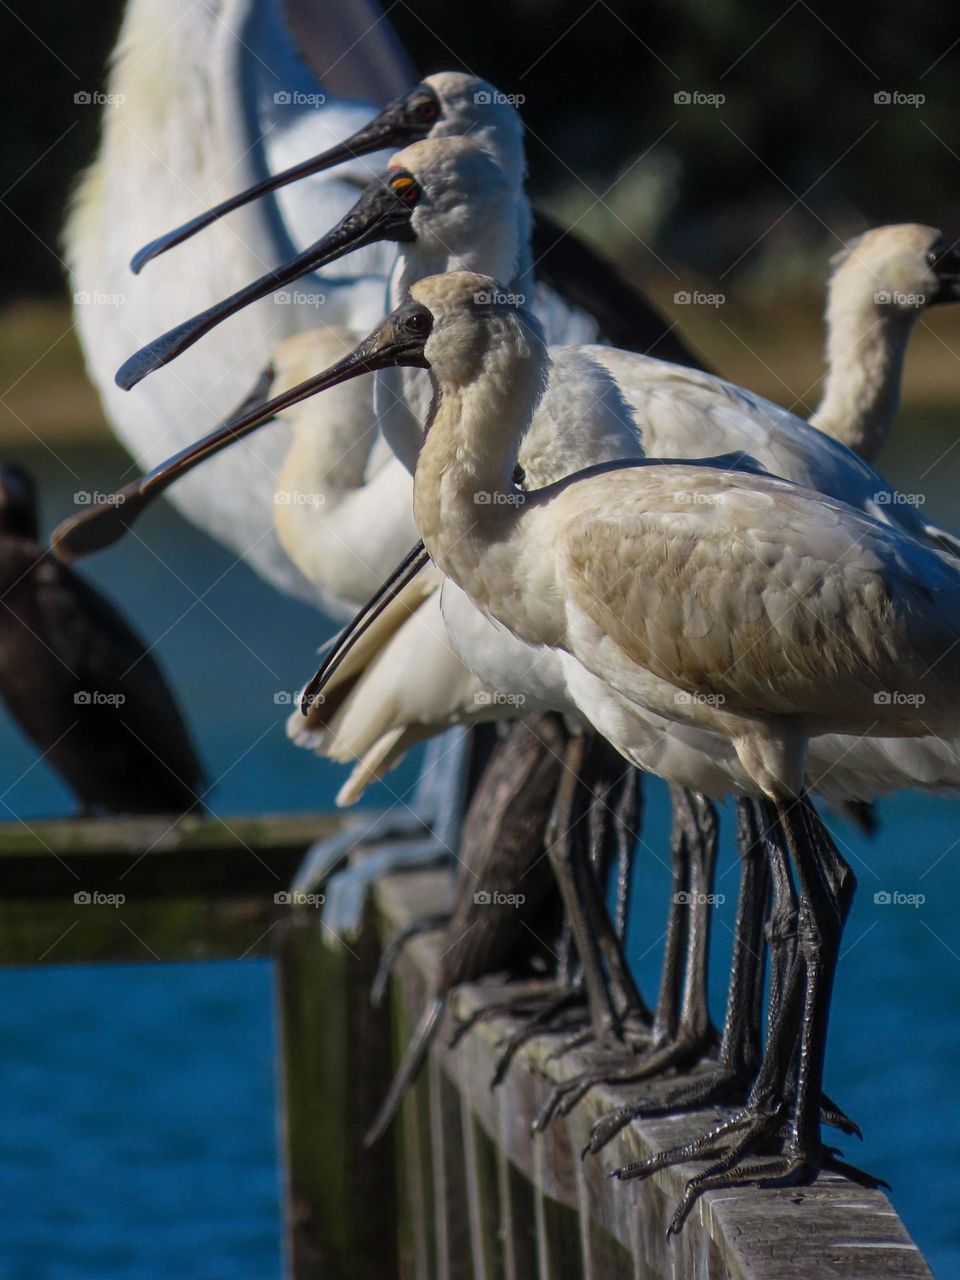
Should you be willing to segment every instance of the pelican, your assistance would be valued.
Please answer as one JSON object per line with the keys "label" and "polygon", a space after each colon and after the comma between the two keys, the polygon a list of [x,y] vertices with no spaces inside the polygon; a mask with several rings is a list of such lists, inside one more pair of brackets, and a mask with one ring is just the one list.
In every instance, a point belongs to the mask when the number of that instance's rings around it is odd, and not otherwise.
{"label": "pelican", "polygon": [[[142,468],[148,469],[196,438],[201,423],[226,414],[249,388],[249,371],[263,366],[282,337],[322,321],[364,332],[383,314],[383,295],[394,254],[392,246],[375,245],[355,257],[348,269],[311,277],[281,304],[253,307],[134,398],[123,395],[114,383],[114,371],[130,350],[190,311],[204,309],[229,290],[283,261],[304,245],[303,228],[313,220],[334,221],[355,201],[356,183],[369,177],[365,162],[354,160],[242,210],[178,252],[177,270],[134,279],[127,261],[141,242],[157,234],[159,220],[184,220],[241,186],[251,184],[354,131],[369,118],[372,104],[408,89],[415,79],[376,5],[368,0],[337,6],[335,17],[320,26],[304,4],[293,2],[298,28],[296,40],[278,0],[226,0],[214,6],[185,0],[128,0],[105,87],[119,105],[103,110],[98,153],[79,184],[64,234],[78,330],[92,381],[100,393],[108,421]],[[274,436],[239,447],[171,496],[183,515],[234,551],[275,586],[318,603],[335,616],[350,617],[354,607],[306,580],[285,557],[274,532],[274,480],[288,443],[282,428]],[[297,48],[308,47],[325,72],[321,85]]]}
{"label": "pelican", "polygon": [[[405,302],[353,354],[315,381],[315,387],[398,363],[431,368],[438,394],[415,474],[415,518],[432,560],[494,620],[528,643],[561,651],[631,705],[727,739],[753,794],[771,803],[798,879],[800,943],[750,1099],[742,1111],[681,1151],[688,1158],[719,1155],[717,1165],[691,1181],[672,1226],[676,1231],[702,1191],[722,1185],[810,1182],[822,1167],[841,1167],[819,1137],[822,1068],[832,981],[842,928],[855,887],[852,873],[821,826],[805,792],[804,761],[809,738],[825,733],[902,737],[955,732],[960,708],[960,665],[950,657],[960,636],[960,585],[953,560],[907,533],[824,495],[750,468],[650,461],[592,468],[513,504],[476,505],[475,492],[509,492],[520,440],[533,417],[547,379],[547,352],[536,322],[483,276],[455,273],[418,282]],[[741,1165],[763,1141],[778,1136],[786,1116],[791,1120],[783,1154],[766,1166]],[[795,1036],[803,1068],[793,1073]]]}
{"label": "pelican", "polygon": [[203,771],[173,693],[146,646],[106,598],[49,553],[39,541],[36,486],[32,476],[22,467],[7,463],[0,467],[0,592],[5,607],[0,612],[0,693],[14,719],[74,794],[82,813],[182,813],[200,808],[206,788]]}

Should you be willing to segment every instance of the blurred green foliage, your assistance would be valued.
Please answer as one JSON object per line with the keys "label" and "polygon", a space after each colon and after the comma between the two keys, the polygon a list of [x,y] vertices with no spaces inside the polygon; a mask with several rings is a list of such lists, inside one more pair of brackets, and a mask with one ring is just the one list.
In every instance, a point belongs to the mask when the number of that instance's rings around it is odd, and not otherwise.
{"label": "blurred green foliage", "polygon": [[[656,270],[656,257],[679,261],[711,278],[794,280],[849,233],[872,223],[909,219],[957,228],[960,137],[954,82],[960,56],[960,9],[941,0],[918,5],[850,0],[843,6],[790,1],[781,8],[738,0],[593,0],[490,0],[478,5],[459,0],[399,0],[389,18],[422,72],[463,65],[489,78],[504,92],[523,95],[533,184],[537,195],[630,266]],[[73,93],[100,87],[122,7],[117,0],[13,0],[0,8],[0,94],[4,123],[0,178],[4,262],[0,286],[5,296],[57,290],[63,275],[56,251],[66,196],[73,176],[95,148],[96,111],[74,106]],[[924,95],[919,106],[874,101],[877,93]],[[676,102],[676,94],[724,95],[721,105]]]}

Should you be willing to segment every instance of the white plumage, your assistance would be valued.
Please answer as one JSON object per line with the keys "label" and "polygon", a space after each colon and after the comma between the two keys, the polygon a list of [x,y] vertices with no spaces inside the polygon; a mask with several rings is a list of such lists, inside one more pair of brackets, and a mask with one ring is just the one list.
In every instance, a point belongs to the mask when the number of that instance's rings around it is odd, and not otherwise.
{"label": "white plumage", "polygon": [[[158,464],[228,412],[248,389],[251,369],[261,368],[282,337],[322,320],[364,332],[382,313],[384,289],[394,256],[392,246],[372,245],[348,265],[298,285],[296,303],[263,302],[240,315],[143,387],[126,394],[113,385],[114,372],[130,352],[194,311],[203,309],[303,247],[298,235],[341,216],[356,198],[349,172],[325,174],[238,211],[177,251],[176,258],[136,278],[129,272],[129,258],[143,242],[286,163],[349,133],[370,116],[370,107],[329,94],[322,109],[310,103],[322,87],[298,54],[274,0],[223,0],[218,5],[180,0],[134,0],[127,6],[107,86],[121,103],[104,111],[99,154],[79,186],[65,236],[74,295],[95,300],[76,306],[78,327],[91,378],[101,394],[108,420],[144,471]],[[273,528],[273,489],[288,439],[282,429],[245,442],[178,486],[171,497],[187,517],[235,551],[276,586],[316,599],[316,593],[279,550]],[[325,31],[329,64],[346,57],[354,92],[388,96],[403,87],[405,64],[384,31],[350,51],[349,29],[332,22]],[[365,179],[373,158],[354,168]],[[365,3],[352,14],[363,28]],[[116,305],[96,302],[98,298],[120,299]]]}

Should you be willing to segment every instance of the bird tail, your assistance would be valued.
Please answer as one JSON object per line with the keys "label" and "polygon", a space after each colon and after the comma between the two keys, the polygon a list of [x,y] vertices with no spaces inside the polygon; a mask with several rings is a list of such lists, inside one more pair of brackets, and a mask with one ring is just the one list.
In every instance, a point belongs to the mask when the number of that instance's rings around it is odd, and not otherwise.
{"label": "bird tail", "polygon": [[417,1076],[438,1029],[447,1003],[447,994],[437,996],[429,1002],[423,1012],[373,1124],[364,1136],[363,1145],[368,1148],[373,1145],[381,1138],[391,1122],[403,1098]]}

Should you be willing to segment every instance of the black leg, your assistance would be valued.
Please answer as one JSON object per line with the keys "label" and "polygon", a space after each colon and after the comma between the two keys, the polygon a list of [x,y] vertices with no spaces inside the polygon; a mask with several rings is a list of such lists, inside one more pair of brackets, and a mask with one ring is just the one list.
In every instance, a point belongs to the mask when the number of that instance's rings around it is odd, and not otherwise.
{"label": "black leg", "polygon": [[634,768],[626,777],[614,807],[614,825],[617,854],[617,877],[615,923],[617,937],[625,946],[632,876],[637,840],[643,822],[643,776],[640,770]]}
{"label": "black leg", "polygon": [[727,1071],[745,1081],[752,1081],[759,1067],[762,1051],[763,994],[765,967],[764,929],[768,911],[771,877],[762,834],[763,810],[760,802],[739,799],[736,804],[738,846],[740,862],[740,886],[736,913],[730,977],[719,1060]]}
{"label": "black leg", "polygon": [[669,787],[672,805],[671,856],[672,880],[661,977],[653,1029],[653,1044],[661,1044],[672,1040],[676,1031],[681,984],[682,960],[689,915],[683,909],[684,895],[689,892],[690,875],[689,866],[689,850],[684,812],[686,807],[686,793],[682,788],[672,785]]}
{"label": "black leg", "polygon": [[603,971],[597,940],[593,935],[582,895],[584,890],[584,875],[577,873],[580,860],[576,846],[577,804],[578,784],[586,747],[583,735],[572,738],[568,747],[548,843],[548,852],[583,969],[583,977],[591,1020],[597,1038],[602,1040],[611,1034],[620,1035],[620,1017],[612,1002]]}
{"label": "black leg", "polygon": [[[767,801],[743,800],[736,802],[741,876],[724,1030],[716,1067],[697,1080],[659,1095],[639,1097],[597,1119],[583,1154],[599,1152],[631,1119],[719,1105],[743,1106],[749,1099],[761,1065],[764,979],[765,937],[771,932],[779,949],[778,967],[772,982],[775,1015],[782,1011],[783,991],[795,953],[795,910],[790,879],[775,808]],[[769,1084],[787,1072],[778,1050],[766,1059],[764,1076],[757,1096],[765,1100],[771,1096]],[[860,1133],[856,1126],[825,1097],[821,1105],[822,1119],[848,1133]],[[772,866],[777,870],[778,926],[767,928]],[[795,1031],[800,1009],[797,997],[792,1004]],[[771,1017],[771,1034],[775,1031],[776,1017]],[[774,1047],[788,1042],[774,1038]]]}
{"label": "black leg", "polygon": [[[854,878],[805,796],[776,805],[778,824],[789,849],[798,882],[797,922],[798,945],[778,987],[776,1016],[771,1019],[764,1058],[746,1108],[697,1139],[640,1164],[615,1171],[619,1177],[647,1177],[658,1168],[692,1159],[717,1158],[712,1166],[691,1180],[669,1230],[678,1231],[697,1198],[707,1190],[739,1185],[784,1186],[811,1182],[823,1166],[837,1169],[869,1185],[876,1181],[838,1161],[834,1152],[822,1145],[820,1136],[822,1075],[832,983],[844,924],[855,888]],[[784,860],[773,854],[775,898],[792,901],[794,892]],[[782,1155],[767,1164],[747,1166],[742,1161],[753,1152],[782,1149],[784,1122],[789,1123]],[[779,846],[779,840],[770,840],[767,847]]]}
{"label": "black leg", "polygon": [[669,937],[658,1011],[661,1027],[667,1022],[673,1030],[654,1039],[652,1049],[621,1064],[606,1062],[557,1086],[536,1119],[534,1128],[541,1129],[554,1114],[566,1114],[598,1083],[634,1083],[669,1070],[681,1069],[699,1060],[716,1042],[716,1032],[710,1021],[707,1000],[707,977],[713,884],[716,860],[718,827],[714,806],[703,797],[674,787],[674,885],[681,882],[687,887],[674,890],[670,909],[674,940],[686,937],[686,961],[682,1001],[677,1022],[676,1011],[679,954],[672,955]]}
{"label": "black leg", "polygon": [[[636,794],[636,772],[599,736],[594,737],[589,763],[587,826],[590,840],[589,865],[580,864],[582,898],[592,932],[605,962],[612,996],[618,1004],[620,1015],[649,1023],[650,1015],[628,967],[623,948],[623,934],[615,929],[607,908],[603,887],[609,862],[605,854],[612,834],[618,860],[631,861],[637,837],[637,826],[624,824],[631,815],[630,797]],[[620,800],[625,793],[629,801],[621,807]]]}
{"label": "black leg", "polygon": [[[707,988],[712,907],[717,851],[718,825],[715,807],[704,797],[688,792],[686,798],[690,813],[688,838],[690,885],[687,907],[689,914],[685,977],[677,1037],[689,1054],[699,1058],[715,1040],[715,1033],[709,1017]],[[670,1065],[683,1065],[678,1058]]]}
{"label": "black leg", "polygon": [[778,815],[791,847],[800,891],[799,950],[806,976],[803,1022],[792,1127],[789,1146],[795,1160],[809,1162],[815,1175],[820,1149],[820,1102],[832,990],[843,931],[855,893],[857,879],[840,854],[809,800],[803,795],[794,803],[778,804]]}
{"label": "black leg", "polygon": [[379,1008],[384,998],[392,971],[407,943],[422,933],[440,929],[449,923],[452,914],[447,912],[428,914],[416,918],[396,934],[382,952],[370,993],[371,1005]]}

